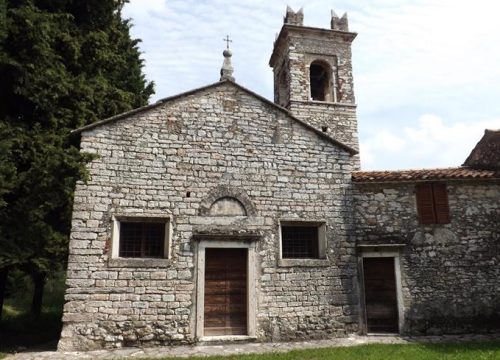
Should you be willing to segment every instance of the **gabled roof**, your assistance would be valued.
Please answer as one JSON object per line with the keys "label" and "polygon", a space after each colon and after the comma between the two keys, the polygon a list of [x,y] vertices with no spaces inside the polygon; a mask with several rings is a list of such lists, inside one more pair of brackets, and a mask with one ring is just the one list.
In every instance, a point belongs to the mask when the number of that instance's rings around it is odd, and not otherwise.
{"label": "gabled roof", "polygon": [[282,107],[250,90],[230,80],[224,80],[172,96],[161,99],[155,103],[131,110],[100,121],[95,122],[72,131],[72,134],[79,134],[85,131],[93,129],[97,127],[129,117],[160,106],[168,102],[186,97],[208,89],[215,88],[224,84],[230,84],[252,96],[282,112],[294,121],[302,126],[315,133],[321,138],[348,152],[352,156],[358,154],[357,150],[335,139],[309,124],[293,116],[287,109]]}
{"label": "gabled roof", "polygon": [[387,171],[360,171],[351,173],[353,182],[360,183],[399,182],[406,182],[429,181],[437,180],[488,179],[500,179],[500,171],[488,170],[480,170],[467,167],[459,167],[455,168],[427,169]]}
{"label": "gabled roof", "polygon": [[500,130],[490,130],[486,129],[484,135],[474,148],[464,163],[463,166],[479,169],[493,169],[500,170]]}

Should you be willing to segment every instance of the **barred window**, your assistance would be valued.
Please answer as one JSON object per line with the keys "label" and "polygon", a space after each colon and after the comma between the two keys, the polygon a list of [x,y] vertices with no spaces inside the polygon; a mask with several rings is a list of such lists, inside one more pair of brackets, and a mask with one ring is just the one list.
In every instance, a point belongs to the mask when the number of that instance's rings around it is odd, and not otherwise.
{"label": "barred window", "polygon": [[285,259],[316,259],[321,258],[324,251],[324,244],[320,244],[320,238],[324,237],[324,229],[322,232],[322,226],[317,224],[297,223],[292,224],[281,224],[282,258]]}
{"label": "barred window", "polygon": [[165,257],[165,248],[166,244],[165,237],[165,233],[166,223],[157,221],[120,221],[119,228],[119,257],[130,258],[161,258]]}

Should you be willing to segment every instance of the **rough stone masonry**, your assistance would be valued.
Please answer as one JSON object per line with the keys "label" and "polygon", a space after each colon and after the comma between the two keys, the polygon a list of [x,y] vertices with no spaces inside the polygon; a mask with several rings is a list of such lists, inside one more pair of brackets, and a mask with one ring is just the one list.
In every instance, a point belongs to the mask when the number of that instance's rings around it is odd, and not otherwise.
{"label": "rough stone masonry", "polygon": [[[76,189],[69,259],[64,326],[59,348],[95,348],[142,344],[189,343],[195,341],[193,326],[196,294],[195,262],[196,242],[193,238],[194,233],[217,233],[237,236],[244,232],[259,234],[256,246],[257,327],[256,337],[260,339],[290,339],[341,335],[356,330],[358,301],[355,289],[356,262],[353,232],[351,171],[352,167],[350,154],[281,111],[257,98],[230,82],[223,82],[132,116],[82,132],[81,151],[99,154],[99,158],[88,165],[92,178],[87,184],[79,183]],[[110,256],[113,216],[136,217],[168,217],[172,230],[170,258],[149,260],[114,259]],[[281,219],[323,221],[326,225],[326,257],[315,261],[303,261],[297,266],[279,265],[278,227]],[[250,202],[255,209],[253,216],[213,217],[204,214],[203,202],[206,198],[229,196]]]}
{"label": "rough stone masonry", "polygon": [[[232,81],[231,53],[226,51],[221,81],[88,126],[74,132],[81,137],[81,151],[98,155],[88,166],[90,180],[76,184],[62,334],[59,350],[74,350],[195,343],[199,341],[279,341],[336,337],[367,332],[367,312],[361,260],[370,253],[395,259],[399,333],[422,334],[498,331],[499,323],[499,217],[500,177],[494,169],[486,173],[472,169],[460,178],[447,171],[442,177],[416,177],[409,181],[395,171],[396,180],[378,181],[374,173],[359,173],[356,107],[354,99],[350,45],[356,34],[348,31],[347,18],[332,14],[331,30],[303,27],[303,13],[289,9],[270,61],[275,73],[275,104]],[[245,287],[236,298],[228,288],[224,307],[210,307],[205,249],[244,249],[246,256]],[[451,221],[443,225],[421,225],[418,220],[414,186],[428,180],[447,183]],[[147,223],[163,224],[161,256],[121,256],[124,245],[124,224],[131,222],[148,230]],[[283,227],[289,226],[296,230],[314,229],[314,254],[301,258],[286,255]],[[207,326],[212,309],[226,318],[225,330],[235,331],[231,318],[233,304],[243,317],[244,333],[207,336]],[[144,248],[148,232],[133,233]],[[311,245],[297,237],[295,251]],[[231,269],[227,269],[226,285],[230,283]]]}
{"label": "rough stone masonry", "polygon": [[498,178],[489,180],[446,180],[450,211],[450,223],[442,225],[422,225],[418,223],[415,195],[415,185],[424,180],[374,183],[366,180],[357,182],[355,197],[357,245],[402,244],[399,250],[401,264],[404,317],[402,333],[416,335],[429,335],[496,332],[500,327],[500,235],[500,182]]}

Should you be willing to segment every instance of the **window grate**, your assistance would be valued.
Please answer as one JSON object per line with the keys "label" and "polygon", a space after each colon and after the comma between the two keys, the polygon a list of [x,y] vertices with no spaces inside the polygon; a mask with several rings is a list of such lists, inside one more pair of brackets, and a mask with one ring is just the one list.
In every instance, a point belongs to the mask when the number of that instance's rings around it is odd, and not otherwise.
{"label": "window grate", "polygon": [[318,226],[282,226],[282,258],[319,258],[318,239]]}
{"label": "window grate", "polygon": [[143,223],[139,222],[120,222],[120,229],[119,256],[124,257],[149,258],[162,258],[164,255],[165,231],[165,223],[155,223],[147,222]]}

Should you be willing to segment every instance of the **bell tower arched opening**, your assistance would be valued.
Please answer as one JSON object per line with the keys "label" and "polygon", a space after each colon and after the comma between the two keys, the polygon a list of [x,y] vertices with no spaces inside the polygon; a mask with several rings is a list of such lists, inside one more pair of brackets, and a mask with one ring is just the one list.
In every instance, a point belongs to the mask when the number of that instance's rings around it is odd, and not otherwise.
{"label": "bell tower arched opening", "polygon": [[332,71],[330,65],[322,61],[316,60],[311,63],[309,69],[310,90],[310,94],[311,100],[320,101],[333,101],[332,84]]}

